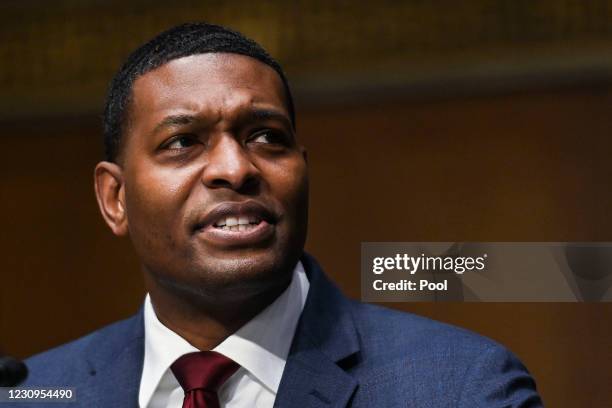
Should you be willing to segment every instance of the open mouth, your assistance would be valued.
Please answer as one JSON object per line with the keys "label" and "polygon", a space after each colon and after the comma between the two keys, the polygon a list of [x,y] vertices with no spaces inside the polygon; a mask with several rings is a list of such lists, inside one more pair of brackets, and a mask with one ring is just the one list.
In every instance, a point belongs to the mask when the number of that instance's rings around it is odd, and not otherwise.
{"label": "open mouth", "polygon": [[224,231],[247,231],[256,227],[263,222],[271,224],[275,224],[277,219],[273,212],[263,205],[252,200],[244,202],[226,202],[220,204],[210,211],[196,223],[195,230],[200,230],[212,227]]}
{"label": "open mouth", "polygon": [[221,247],[235,247],[258,246],[270,241],[275,235],[278,218],[272,210],[253,200],[242,202],[227,202],[219,204],[196,223],[194,231],[197,237],[213,245]]}
{"label": "open mouth", "polygon": [[256,216],[229,216],[221,219],[214,223],[213,226],[214,228],[219,229],[225,231],[246,232],[254,229],[261,224],[262,220],[260,217]]}

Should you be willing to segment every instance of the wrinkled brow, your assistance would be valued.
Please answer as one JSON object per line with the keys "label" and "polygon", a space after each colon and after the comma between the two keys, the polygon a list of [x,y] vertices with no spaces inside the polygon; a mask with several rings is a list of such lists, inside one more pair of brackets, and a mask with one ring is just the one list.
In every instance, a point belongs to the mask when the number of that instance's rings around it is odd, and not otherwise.
{"label": "wrinkled brow", "polygon": [[[283,112],[270,109],[252,109],[247,111],[240,115],[238,121],[243,122],[269,120],[276,120],[282,123],[290,129],[293,128],[292,124],[288,117]],[[161,130],[168,127],[174,126],[189,125],[197,122],[202,121],[202,117],[191,114],[179,114],[175,115],[171,115],[166,117],[154,127],[153,133],[156,133]]]}
{"label": "wrinkled brow", "polygon": [[164,118],[161,122],[157,124],[153,132],[155,133],[167,127],[182,125],[186,125],[191,124],[197,121],[199,119],[195,115],[187,114],[179,114],[177,115],[171,115]]}

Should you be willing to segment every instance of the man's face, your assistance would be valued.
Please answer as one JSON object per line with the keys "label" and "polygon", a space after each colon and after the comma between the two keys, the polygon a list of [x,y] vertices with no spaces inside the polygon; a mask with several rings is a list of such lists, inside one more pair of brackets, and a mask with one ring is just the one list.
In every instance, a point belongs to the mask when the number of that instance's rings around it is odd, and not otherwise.
{"label": "man's face", "polygon": [[127,228],[147,274],[160,284],[202,294],[233,290],[251,292],[261,291],[277,282],[286,280],[302,251],[306,236],[308,191],[307,172],[304,151],[296,142],[290,121],[281,79],[274,70],[255,59],[235,54],[208,53],[176,59],[139,77],[134,84],[121,158]]}

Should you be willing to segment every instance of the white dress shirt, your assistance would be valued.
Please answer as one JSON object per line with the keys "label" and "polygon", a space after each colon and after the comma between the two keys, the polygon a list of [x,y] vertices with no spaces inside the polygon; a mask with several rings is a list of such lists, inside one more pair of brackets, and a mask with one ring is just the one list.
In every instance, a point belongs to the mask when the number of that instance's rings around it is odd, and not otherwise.
{"label": "white dress shirt", "polygon": [[[237,331],[213,349],[236,362],[242,367],[219,389],[218,396],[222,407],[233,408],[253,407],[260,408],[271,408],[274,403],[294,333],[305,302],[309,287],[309,283],[301,263],[297,263],[290,285],[275,301]],[[198,350],[184,339],[161,323],[156,316],[148,293],[144,305],[144,318],[145,340],[144,361],[139,393],[139,407],[144,408],[181,408],[185,393],[170,369],[171,364],[181,356]]]}

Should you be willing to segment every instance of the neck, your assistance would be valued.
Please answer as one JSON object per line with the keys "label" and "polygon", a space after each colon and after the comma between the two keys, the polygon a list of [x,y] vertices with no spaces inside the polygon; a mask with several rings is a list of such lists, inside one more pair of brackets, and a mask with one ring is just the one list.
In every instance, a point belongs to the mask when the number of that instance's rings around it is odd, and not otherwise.
{"label": "neck", "polygon": [[199,350],[211,350],[253,318],[280,296],[291,282],[292,274],[288,274],[288,279],[272,287],[252,293],[239,295],[225,292],[206,296],[197,295],[192,292],[187,293],[179,289],[166,287],[153,279],[150,274],[145,273],[145,280],[157,318],[160,322],[183,338]]}

